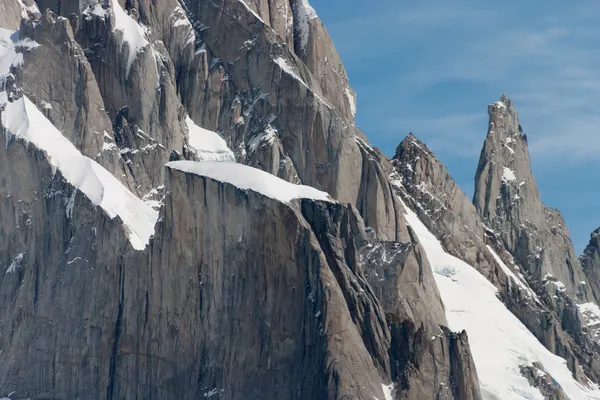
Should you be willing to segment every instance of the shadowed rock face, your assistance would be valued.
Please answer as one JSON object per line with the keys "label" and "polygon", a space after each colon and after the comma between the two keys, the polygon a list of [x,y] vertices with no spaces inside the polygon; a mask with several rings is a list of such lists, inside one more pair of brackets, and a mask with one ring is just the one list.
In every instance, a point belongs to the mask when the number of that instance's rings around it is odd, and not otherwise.
{"label": "shadowed rock face", "polygon": [[[120,219],[112,219],[49,165],[46,154],[14,138],[3,126],[0,138],[0,168],[11,173],[0,175],[0,393],[16,391],[14,398],[171,398],[384,399],[383,385],[393,385],[396,398],[480,399],[479,385],[465,333],[451,333],[445,326],[444,310],[426,256],[404,220],[403,209],[389,181],[392,164],[354,125],[354,95],[340,60],[321,22],[305,1],[176,1],[38,0],[39,13],[17,7],[0,17],[0,26],[20,27],[18,37],[39,44],[22,50],[23,63],[10,69],[10,102],[25,94],[84,156],[100,163],[133,193],[160,206],[160,217],[149,245],[142,252],[132,249]],[[308,184],[330,192],[340,203],[297,200],[288,204],[208,178],[163,167],[168,160],[193,159],[186,116],[200,126],[219,132],[240,161],[292,182]]]}
{"label": "shadowed rock face", "polygon": [[594,231],[590,236],[590,240],[583,253],[580,257],[580,262],[588,280],[587,281],[593,294],[596,299],[600,299],[600,228]]}

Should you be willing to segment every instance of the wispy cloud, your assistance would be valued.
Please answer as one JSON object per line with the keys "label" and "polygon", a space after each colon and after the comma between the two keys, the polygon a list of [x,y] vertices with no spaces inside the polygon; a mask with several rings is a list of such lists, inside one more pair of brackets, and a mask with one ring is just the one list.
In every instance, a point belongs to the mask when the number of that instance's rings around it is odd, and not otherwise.
{"label": "wispy cloud", "polygon": [[[476,155],[485,135],[486,105],[506,90],[512,96],[531,140],[531,152],[542,162],[558,155],[577,154],[576,162],[584,162],[587,158],[596,157],[600,146],[598,102],[600,98],[600,47],[596,46],[600,28],[593,16],[600,12],[600,3],[582,1],[577,5],[550,5],[534,0],[532,4],[513,1],[485,3],[462,0],[450,3],[445,1],[399,2],[383,0],[370,13],[367,9],[360,19],[349,19],[328,25],[345,60],[358,65],[359,125],[364,121],[378,133],[372,140],[387,143],[389,139],[381,135],[397,136],[410,130],[423,133],[433,149],[465,157]],[[449,138],[467,146],[447,146]],[[365,79],[363,74],[372,74],[372,79]],[[454,100],[448,91],[455,91]],[[474,105],[475,99],[482,104]]]}

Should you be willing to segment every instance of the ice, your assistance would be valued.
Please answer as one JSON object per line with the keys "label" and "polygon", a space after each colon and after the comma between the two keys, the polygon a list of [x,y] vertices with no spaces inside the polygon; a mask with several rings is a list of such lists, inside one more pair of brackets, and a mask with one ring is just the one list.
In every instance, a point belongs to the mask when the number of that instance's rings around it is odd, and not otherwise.
{"label": "ice", "polygon": [[[475,269],[461,260],[446,253],[440,243],[411,210],[405,206],[407,221],[416,233],[426,253],[435,275],[436,281],[446,309],[446,314],[450,329],[457,331],[466,330],[481,386],[485,399],[519,400],[526,399],[544,399],[539,390],[530,386],[527,380],[521,375],[519,365],[532,365],[535,361],[540,362],[571,399],[600,399],[600,390],[596,387],[586,388],[573,379],[565,360],[549,352],[533,335],[505,306],[496,296],[497,289]],[[440,273],[451,266],[455,272],[450,278]]]}
{"label": "ice", "polygon": [[503,171],[502,180],[505,181],[516,181],[516,177],[514,173],[514,171],[507,167],[504,167]]}
{"label": "ice", "polygon": [[128,59],[127,63],[126,76],[128,76],[133,63],[136,58],[138,53],[147,46],[149,42],[143,29],[137,22],[126,13],[117,0],[110,0],[115,14],[115,25],[113,29],[115,31],[122,32],[122,38],[120,51],[122,51],[124,43],[128,43]]}
{"label": "ice", "polygon": [[275,199],[285,203],[288,203],[295,199],[305,198],[324,201],[333,201],[329,195],[312,187],[292,184],[264,171],[241,164],[235,163],[207,162],[179,161],[175,161],[167,163],[167,167],[184,172],[207,177],[217,181],[231,184],[243,190],[252,190],[261,194],[267,197]]}
{"label": "ice", "polygon": [[132,245],[135,249],[140,250],[144,249],[154,231],[154,226],[159,214],[130,192],[118,179],[96,162],[84,156],[45,117],[26,96],[12,102],[6,103],[6,108],[2,115],[2,124],[5,128],[8,139],[15,137],[22,139],[45,152],[51,165],[62,173],[65,179],[77,189],[83,193],[96,205],[101,207],[110,218],[120,217]]}
{"label": "ice", "polygon": [[191,149],[198,157],[199,161],[212,161],[235,162],[235,157],[233,153],[229,148],[223,138],[214,132],[200,127],[195,124],[189,116],[186,119],[186,123],[188,127],[189,145]]}

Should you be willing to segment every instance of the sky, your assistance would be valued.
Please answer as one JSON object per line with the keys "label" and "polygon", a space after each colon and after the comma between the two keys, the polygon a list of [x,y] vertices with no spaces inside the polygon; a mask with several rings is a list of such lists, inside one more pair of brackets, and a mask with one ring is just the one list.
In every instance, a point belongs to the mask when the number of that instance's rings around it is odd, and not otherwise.
{"label": "sky", "polygon": [[507,92],[515,104],[523,129],[528,134],[533,169],[544,203],[560,210],[565,218],[578,254],[583,251],[593,230],[600,226],[600,65],[600,2],[593,0],[571,2],[548,0],[486,2],[471,0],[427,0],[417,1],[395,0],[310,0],[329,32],[341,56],[358,99],[357,126],[364,131],[372,144],[391,156],[402,139],[411,131],[429,147],[447,167],[452,176],[468,195],[472,197],[474,176],[487,128],[487,105]]}

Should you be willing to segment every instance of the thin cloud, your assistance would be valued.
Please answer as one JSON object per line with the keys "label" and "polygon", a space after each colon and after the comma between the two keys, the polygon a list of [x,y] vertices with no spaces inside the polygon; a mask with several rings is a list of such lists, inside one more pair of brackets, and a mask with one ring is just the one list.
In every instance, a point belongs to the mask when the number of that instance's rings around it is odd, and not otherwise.
{"label": "thin cloud", "polygon": [[[387,132],[394,138],[398,136],[398,130],[421,132],[432,148],[450,139],[458,139],[460,146],[445,146],[439,150],[461,157],[472,157],[483,141],[486,129],[485,106],[506,90],[514,98],[525,129],[530,133],[532,154],[543,162],[559,155],[571,154],[581,145],[586,148],[577,151],[579,163],[596,156],[600,146],[599,123],[595,114],[597,101],[600,97],[599,50],[595,48],[596,38],[600,36],[600,28],[590,14],[593,10],[600,11],[600,6],[587,2],[578,7],[550,8],[537,7],[529,13],[508,5],[491,3],[484,5],[463,0],[449,4],[445,2],[412,2],[409,8],[405,3],[391,5],[386,3],[373,14],[360,19],[340,22],[328,28],[341,40],[343,58],[362,63],[361,73],[378,73],[382,62],[399,63],[397,72],[388,66],[379,76],[379,83],[359,86],[359,124],[362,112],[373,117],[369,124],[378,132]],[[447,82],[460,82],[479,86],[481,93],[489,93],[477,110],[465,109],[453,115],[435,101],[435,88]],[[432,91],[431,106],[415,104],[414,99],[426,91]],[[459,90],[456,101],[461,102]]]}

